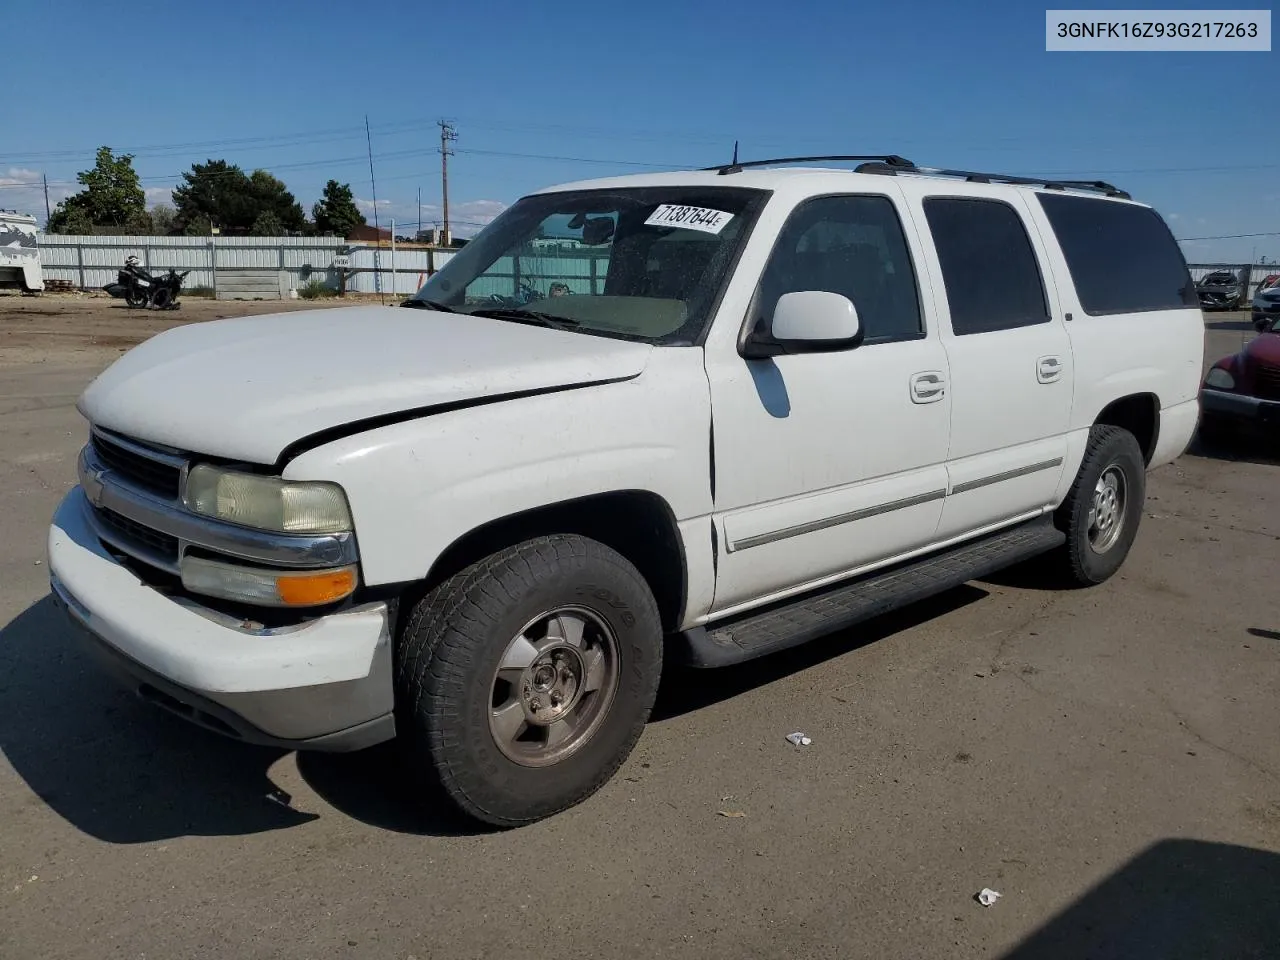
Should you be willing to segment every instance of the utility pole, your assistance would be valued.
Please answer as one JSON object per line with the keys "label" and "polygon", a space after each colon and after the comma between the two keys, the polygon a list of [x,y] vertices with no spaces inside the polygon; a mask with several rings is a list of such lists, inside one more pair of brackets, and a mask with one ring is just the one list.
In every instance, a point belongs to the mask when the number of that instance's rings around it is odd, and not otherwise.
{"label": "utility pole", "polygon": [[417,190],[417,214],[418,232],[414,240],[420,240],[422,229],[422,222],[421,211],[422,207],[421,202],[421,186]]}
{"label": "utility pole", "polygon": [[452,124],[444,120],[439,120],[438,124],[441,130],[441,143],[440,147],[442,170],[443,246],[449,246],[451,242],[451,233],[449,223],[447,158],[452,152],[448,146],[449,142],[457,140],[457,134]]}
{"label": "utility pole", "polygon": [[48,224],[51,217],[47,179],[47,174],[42,174],[42,178],[44,191],[44,196],[46,207],[46,229],[48,229]]}

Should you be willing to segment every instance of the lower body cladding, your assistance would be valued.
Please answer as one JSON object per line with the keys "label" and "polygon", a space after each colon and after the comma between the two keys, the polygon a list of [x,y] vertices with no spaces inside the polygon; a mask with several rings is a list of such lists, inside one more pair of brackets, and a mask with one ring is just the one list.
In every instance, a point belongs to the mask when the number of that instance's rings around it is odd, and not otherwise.
{"label": "lower body cladding", "polygon": [[47,545],[54,598],[98,657],[145,698],[207,728],[248,742],[291,748],[337,751],[359,750],[394,737],[390,614],[386,603],[372,603],[289,627],[246,629],[241,622],[180,597],[170,597],[143,582],[104,548],[89,522],[89,502],[79,486],[69,493],[55,513]]}

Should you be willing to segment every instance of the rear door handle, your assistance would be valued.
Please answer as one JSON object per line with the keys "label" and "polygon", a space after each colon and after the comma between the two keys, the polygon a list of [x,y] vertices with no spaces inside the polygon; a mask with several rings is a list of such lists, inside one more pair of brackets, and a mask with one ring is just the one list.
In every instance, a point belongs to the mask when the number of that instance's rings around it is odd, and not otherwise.
{"label": "rear door handle", "polygon": [[1059,379],[1063,369],[1063,364],[1061,358],[1056,356],[1048,356],[1037,359],[1037,378],[1040,383],[1050,383]]}
{"label": "rear door handle", "polygon": [[945,394],[945,377],[941,371],[926,371],[913,374],[910,381],[911,398],[914,402],[920,404],[935,402],[942,399]]}

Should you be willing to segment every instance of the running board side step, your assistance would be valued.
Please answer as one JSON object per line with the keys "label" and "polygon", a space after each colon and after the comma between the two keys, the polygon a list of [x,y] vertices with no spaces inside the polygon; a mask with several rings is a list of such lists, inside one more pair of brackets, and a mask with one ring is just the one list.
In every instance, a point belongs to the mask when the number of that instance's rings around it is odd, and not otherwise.
{"label": "running board side step", "polygon": [[700,626],[684,632],[688,664],[694,667],[711,668],[732,665],[791,648],[933,596],[1065,544],[1066,536],[1053,525],[1051,513],[1038,518],[871,574],[704,627]]}

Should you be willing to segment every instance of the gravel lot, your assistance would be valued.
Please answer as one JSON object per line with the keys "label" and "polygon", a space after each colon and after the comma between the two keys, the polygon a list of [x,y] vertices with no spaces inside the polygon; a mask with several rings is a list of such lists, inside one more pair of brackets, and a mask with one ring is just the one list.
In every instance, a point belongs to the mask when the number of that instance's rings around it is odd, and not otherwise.
{"label": "gravel lot", "polygon": [[[48,599],[44,546],[48,518],[72,479],[85,428],[72,404],[90,378],[125,349],[169,323],[281,307],[186,301],[178,316],[128,311],[97,297],[0,297],[0,749],[0,958],[323,957],[662,957],[1264,957],[1280,949],[1280,604],[1274,584],[1280,551],[1276,461],[1246,448],[1193,452],[1151,476],[1146,519],[1123,574],[1093,591],[1052,593],[1020,572],[964,587],[927,604],[791,653],[721,673],[668,675],[655,718],[621,774],[589,803],[515,833],[470,833],[442,814],[415,812],[396,788],[387,750],[346,757],[302,756],[242,746],[187,726],[119,691],[79,654]],[[1250,333],[1242,314],[1207,316],[1208,359],[1232,352]],[[973,900],[984,886],[1004,894],[988,909]],[[813,745],[796,749],[783,737],[803,729]],[[292,797],[287,807],[267,799],[273,789]]]}

